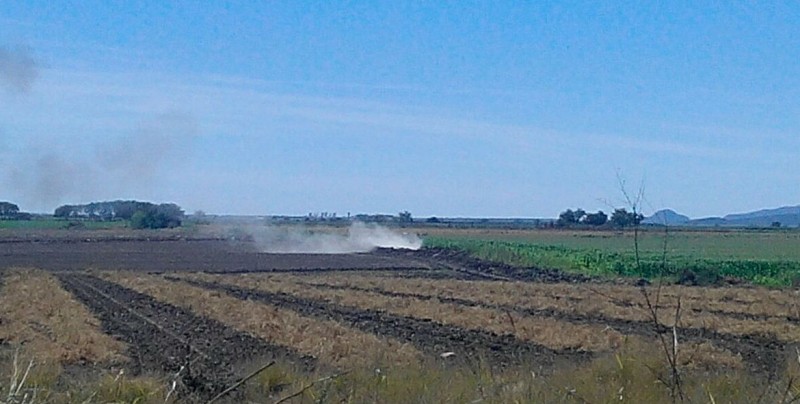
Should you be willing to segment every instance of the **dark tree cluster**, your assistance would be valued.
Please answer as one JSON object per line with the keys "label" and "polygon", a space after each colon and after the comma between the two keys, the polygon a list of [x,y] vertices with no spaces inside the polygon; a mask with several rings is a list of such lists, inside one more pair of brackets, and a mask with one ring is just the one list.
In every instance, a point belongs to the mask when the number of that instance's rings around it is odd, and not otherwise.
{"label": "dark tree cluster", "polygon": [[139,229],[143,229],[147,228],[151,229],[180,227],[184,214],[180,207],[174,204],[167,204],[153,205],[151,204],[145,208],[137,211],[131,216],[131,227]]}
{"label": "dark tree cluster", "polygon": [[8,217],[16,215],[19,211],[19,207],[17,205],[10,202],[0,202],[0,216],[4,217]]}
{"label": "dark tree cluster", "polygon": [[21,212],[19,208],[16,204],[9,202],[4,201],[0,201],[0,220],[31,220],[31,214],[25,212]]}
{"label": "dark tree cluster", "polygon": [[398,213],[398,221],[401,223],[409,223],[413,222],[412,214],[408,211],[403,211]]}
{"label": "dark tree cluster", "polygon": [[115,201],[96,202],[80,205],[64,205],[57,208],[54,213],[55,217],[75,219],[83,219],[107,221],[118,220],[129,220],[133,228],[168,228],[180,226],[184,217],[184,212],[178,205],[169,203],[156,205],[148,202],[119,200]]}
{"label": "dark tree cluster", "polygon": [[644,217],[641,213],[628,212],[625,208],[615,209],[610,218],[602,210],[595,213],[589,213],[579,208],[574,210],[568,209],[560,214],[556,224],[559,227],[591,226],[596,227],[609,225],[618,228],[622,228],[634,226],[640,224]]}
{"label": "dark tree cluster", "polygon": [[577,210],[568,209],[560,214],[558,219],[556,225],[560,227],[569,227],[578,225],[597,226],[602,226],[606,224],[608,220],[608,216],[603,211],[599,211],[595,213],[588,213],[579,207]]}
{"label": "dark tree cluster", "polygon": [[615,227],[619,227],[621,228],[634,226],[640,224],[644,217],[642,214],[634,212],[628,212],[624,207],[619,209],[615,209],[611,216],[610,221]]}

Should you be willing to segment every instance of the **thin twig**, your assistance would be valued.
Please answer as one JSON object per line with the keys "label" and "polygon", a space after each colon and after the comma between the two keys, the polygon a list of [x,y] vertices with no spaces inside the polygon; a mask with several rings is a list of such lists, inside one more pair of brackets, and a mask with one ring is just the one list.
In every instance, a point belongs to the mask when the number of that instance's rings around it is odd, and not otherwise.
{"label": "thin twig", "polygon": [[507,309],[506,308],[505,312],[509,320],[512,327],[513,332],[516,334],[517,331],[516,328],[514,320],[509,310]]}
{"label": "thin twig", "polygon": [[348,371],[321,378],[305,386],[296,392],[292,394],[278,400],[272,404],[279,404],[287,401],[295,397],[299,396],[311,388],[318,383],[337,378],[346,374],[350,372]]}
{"label": "thin twig", "polygon": [[272,366],[277,362],[271,361],[265,365],[250,374],[231,386],[226,389],[210,400],[206,403],[210,404],[228,394],[240,386],[266,369]]}

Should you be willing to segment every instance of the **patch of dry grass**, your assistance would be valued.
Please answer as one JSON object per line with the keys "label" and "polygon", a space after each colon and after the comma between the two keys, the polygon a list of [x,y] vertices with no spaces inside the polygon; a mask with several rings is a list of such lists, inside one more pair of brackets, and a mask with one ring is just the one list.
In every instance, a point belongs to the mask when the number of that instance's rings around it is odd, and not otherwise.
{"label": "patch of dry grass", "polygon": [[75,364],[120,363],[124,361],[125,344],[102,332],[99,320],[94,317],[87,308],[73,298],[52,275],[40,270],[29,269],[9,271],[4,277],[2,291],[0,291],[0,341],[6,341],[12,345],[22,347],[23,351],[34,355],[37,361],[64,364]]}
{"label": "patch of dry grass", "polygon": [[[0,346],[0,402],[56,403],[115,402],[164,403],[167,396],[167,383],[152,377],[123,377],[121,371],[112,368],[124,367],[128,360],[124,355],[127,345],[103,333],[99,322],[86,307],[73,298],[51,274],[37,269],[19,269],[4,273],[0,296],[0,341],[5,341],[6,347]],[[69,371],[64,370],[66,365],[71,366]]]}
{"label": "patch of dry grass", "polygon": [[564,349],[569,348],[590,351],[601,351],[612,350],[621,344],[623,337],[620,333],[603,325],[581,325],[550,318],[538,318],[497,310],[441,302],[436,299],[427,300],[386,296],[378,293],[347,290],[332,290],[320,289],[295,283],[293,277],[275,276],[259,274],[250,275],[222,276],[196,274],[186,276],[208,280],[216,280],[239,286],[261,289],[272,292],[283,292],[307,298],[322,300],[342,305],[374,310],[380,310],[395,314],[432,320],[441,323],[476,330],[487,330],[500,334],[512,334],[520,339],[530,341],[554,349]]}
{"label": "patch of dry grass", "polygon": [[104,277],[127,287],[152,296],[158,300],[189,309],[196,313],[221,322],[233,328],[244,331],[273,343],[293,348],[299,352],[316,357],[324,363],[341,368],[363,367],[381,363],[403,364],[418,363],[422,354],[412,346],[389,338],[381,338],[371,334],[349,328],[329,320],[321,320],[302,316],[293,311],[254,301],[245,301],[218,291],[212,291],[186,284],[168,281],[158,276],[136,274],[128,272],[103,273]]}

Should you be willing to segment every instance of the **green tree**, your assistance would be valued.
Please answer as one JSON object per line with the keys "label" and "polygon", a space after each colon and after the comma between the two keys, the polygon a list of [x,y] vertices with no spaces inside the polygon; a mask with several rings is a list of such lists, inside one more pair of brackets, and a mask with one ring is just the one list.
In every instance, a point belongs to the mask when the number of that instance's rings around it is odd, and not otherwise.
{"label": "green tree", "polygon": [[179,227],[182,223],[184,212],[178,205],[169,203],[167,204],[153,205],[151,204],[135,212],[131,218],[131,227],[140,229],[144,228],[155,229]]}
{"label": "green tree", "polygon": [[615,226],[621,228],[633,226],[637,225],[644,219],[643,215],[639,213],[629,212],[624,207],[619,209],[615,209],[610,219],[611,223]]}
{"label": "green tree", "polygon": [[593,226],[601,226],[607,223],[608,217],[601,209],[599,212],[587,214],[584,218],[582,223]]}
{"label": "green tree", "polygon": [[17,205],[10,202],[0,202],[0,217],[15,217],[19,212],[19,208]]}
{"label": "green tree", "polygon": [[408,211],[404,211],[399,213],[398,214],[398,218],[399,222],[404,223],[408,223],[413,222],[412,214]]}
{"label": "green tree", "polygon": [[152,205],[153,204],[137,211],[131,216],[131,227],[139,229],[154,229],[180,227],[185,213],[175,204],[170,204]]}
{"label": "green tree", "polygon": [[556,224],[561,227],[568,227],[577,224],[586,216],[586,212],[583,209],[579,208],[575,210],[568,209],[560,214]]}

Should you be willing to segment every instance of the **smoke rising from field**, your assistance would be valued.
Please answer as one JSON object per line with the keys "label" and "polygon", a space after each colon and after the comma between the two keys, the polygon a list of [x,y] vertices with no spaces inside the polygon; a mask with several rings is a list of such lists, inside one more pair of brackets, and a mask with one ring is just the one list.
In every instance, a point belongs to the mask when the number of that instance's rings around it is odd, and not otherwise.
{"label": "smoke rising from field", "polygon": [[184,161],[197,131],[197,126],[193,117],[183,114],[172,113],[158,115],[141,123],[127,135],[115,138],[109,137],[100,143],[80,145],[93,151],[83,156],[56,148],[30,148],[12,161],[2,161],[0,166],[5,174],[5,185],[10,187],[23,204],[37,209],[50,208],[62,203],[118,197],[122,195],[132,197],[153,188],[162,181],[164,174]]}
{"label": "smoke rising from field", "polygon": [[38,76],[38,69],[37,64],[29,49],[20,47],[12,49],[0,46],[0,85],[10,92],[21,93],[25,93],[29,92]]}
{"label": "smoke rising from field", "polygon": [[357,222],[350,226],[345,233],[315,232],[307,228],[267,226],[248,229],[260,251],[272,253],[315,253],[338,254],[368,252],[378,248],[392,248],[419,249],[422,244],[421,238],[414,234],[402,233],[380,226]]}
{"label": "smoke rising from field", "polygon": [[128,182],[149,183],[156,179],[161,170],[175,162],[185,159],[187,150],[198,129],[195,120],[186,114],[172,113],[166,113],[157,116],[143,123],[130,135],[98,147],[96,154],[99,165],[104,172],[118,180]]}

